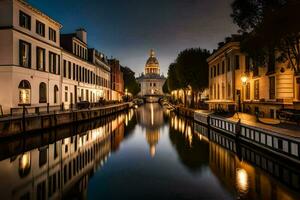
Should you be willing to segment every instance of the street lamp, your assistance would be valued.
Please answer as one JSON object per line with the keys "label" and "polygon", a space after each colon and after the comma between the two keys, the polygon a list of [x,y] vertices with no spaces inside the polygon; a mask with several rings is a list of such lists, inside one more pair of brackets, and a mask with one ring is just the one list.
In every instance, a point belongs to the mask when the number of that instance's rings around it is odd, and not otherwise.
{"label": "street lamp", "polygon": [[128,101],[128,89],[126,88],[125,90],[125,94],[126,102]]}
{"label": "street lamp", "polygon": [[243,74],[241,78],[242,84],[245,85],[246,85],[246,84],[248,80],[248,78],[246,74]]}
{"label": "street lamp", "polygon": [[[245,93],[243,88],[245,87],[243,86],[246,86],[248,79],[248,77],[246,73],[245,73],[241,76],[242,86],[242,95],[241,93],[243,104],[244,102],[245,96],[244,92]],[[240,107],[241,109],[241,106]]]}

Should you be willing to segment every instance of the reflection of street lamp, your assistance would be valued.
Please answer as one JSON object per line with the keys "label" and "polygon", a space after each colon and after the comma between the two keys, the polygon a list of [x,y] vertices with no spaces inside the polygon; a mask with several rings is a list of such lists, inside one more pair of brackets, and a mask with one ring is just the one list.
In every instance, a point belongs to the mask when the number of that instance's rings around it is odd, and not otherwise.
{"label": "reflection of street lamp", "polygon": [[245,170],[241,168],[239,168],[238,170],[237,168],[236,177],[236,181],[239,192],[243,193],[247,193],[249,185],[248,180],[248,175],[246,171],[247,170]]}

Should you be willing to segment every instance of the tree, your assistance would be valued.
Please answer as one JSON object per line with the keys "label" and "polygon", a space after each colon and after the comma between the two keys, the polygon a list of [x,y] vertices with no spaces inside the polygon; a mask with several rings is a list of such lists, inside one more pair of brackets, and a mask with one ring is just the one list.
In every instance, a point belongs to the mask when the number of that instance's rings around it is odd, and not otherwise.
{"label": "tree", "polygon": [[192,97],[191,106],[194,107],[194,95],[197,94],[202,93],[208,86],[209,67],[206,59],[210,56],[210,52],[208,50],[199,48],[190,48],[192,49],[187,49],[179,53],[179,54],[176,60],[176,66],[175,71],[182,89],[184,89],[185,97],[185,104],[186,102],[187,91],[191,86],[192,92]]}
{"label": "tree", "polygon": [[135,96],[139,93],[140,89],[140,87],[135,78],[135,74],[130,68],[126,67],[121,67],[121,71],[123,72],[124,86],[128,91],[130,93],[134,96]]}
{"label": "tree", "polygon": [[168,77],[164,84],[162,88],[163,92],[166,94],[170,92],[168,86]]}
{"label": "tree", "polygon": [[[300,74],[300,25],[297,23],[300,19],[298,12],[300,8],[300,2],[297,0],[235,0],[232,5],[233,12],[231,16],[233,20],[241,29],[244,34],[244,39],[241,44],[241,49],[249,55],[253,59],[254,63],[261,65],[265,64],[272,68],[276,61],[285,62],[289,63],[288,67],[292,68],[296,74]],[[280,52],[280,56],[275,57],[276,52]]]}
{"label": "tree", "polygon": [[178,78],[176,72],[176,63],[172,63],[172,65],[171,63],[168,69],[168,77],[166,83],[167,81],[168,90],[171,91],[181,89],[182,86],[181,86]]}

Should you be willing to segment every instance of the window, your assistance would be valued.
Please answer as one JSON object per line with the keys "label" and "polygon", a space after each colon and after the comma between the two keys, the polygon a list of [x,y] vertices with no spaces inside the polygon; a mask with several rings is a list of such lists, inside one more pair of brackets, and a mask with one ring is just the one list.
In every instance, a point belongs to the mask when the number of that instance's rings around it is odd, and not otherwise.
{"label": "window", "polygon": [[41,84],[40,82],[39,89],[39,103],[46,103],[47,101],[47,90],[46,85],[43,81]]}
{"label": "window", "polygon": [[276,93],[275,86],[275,77],[273,76],[271,77],[269,77],[269,98],[271,99],[275,99],[276,96],[275,91]]}
{"label": "window", "polygon": [[253,75],[254,77],[259,75],[259,68],[258,67],[254,65],[253,68]]}
{"label": "window", "polygon": [[220,73],[220,66],[221,65],[217,64],[217,75],[221,74]]}
{"label": "window", "polygon": [[31,102],[31,86],[29,82],[29,81],[26,80],[22,80],[19,85],[18,87],[19,93],[19,104],[24,105],[29,105]]}
{"label": "window", "polygon": [[216,77],[216,66],[214,66],[214,77]]}
{"label": "window", "polygon": [[227,91],[228,98],[231,98],[231,84],[229,83],[228,82]]}
{"label": "window", "polygon": [[56,69],[57,59],[56,55],[57,56],[55,53],[51,52],[49,52],[49,72],[52,73],[56,74]]}
{"label": "window", "polygon": [[231,69],[231,61],[229,57],[227,59],[227,71],[229,72]]}
{"label": "window", "polygon": [[38,47],[37,46],[36,53],[36,66],[38,70],[46,71],[45,70],[45,49]]}
{"label": "window", "polygon": [[73,80],[77,79],[76,78],[76,67],[74,63],[73,64]]}
{"label": "window", "polygon": [[60,65],[61,64],[60,61],[60,55],[57,55],[57,74],[60,75],[61,74],[61,70]]}
{"label": "window", "polygon": [[40,167],[46,164],[47,162],[47,148],[40,148],[39,151],[39,165]]}
{"label": "window", "polygon": [[31,44],[28,43],[24,41],[20,40],[19,45],[19,56],[20,66],[25,67],[26,67],[30,68],[31,66]]}
{"label": "window", "polygon": [[255,100],[259,100],[259,80],[255,80],[254,83],[254,98]]}
{"label": "window", "polygon": [[250,71],[250,60],[249,56],[246,56],[245,59],[245,71],[248,72]]}
{"label": "window", "polygon": [[249,100],[250,98],[250,85],[249,81],[246,85],[246,99]]}
{"label": "window", "polygon": [[55,105],[58,101],[58,92],[59,90],[57,85],[55,85],[54,88],[54,103]]}
{"label": "window", "polygon": [[80,66],[76,65],[76,81],[79,81],[79,67]]}
{"label": "window", "polygon": [[50,28],[49,29],[49,40],[54,41],[52,42],[56,42],[56,31],[54,29]]}
{"label": "window", "polygon": [[19,24],[20,26],[29,30],[31,30],[31,17],[23,12],[21,11],[20,10],[19,17]]}
{"label": "window", "polygon": [[69,60],[68,65],[68,78],[71,79],[71,62]]}
{"label": "window", "polygon": [[67,78],[65,77],[67,76],[66,73],[67,73],[66,70],[66,60],[64,60],[63,63],[63,77]]}
{"label": "window", "polygon": [[66,85],[65,90],[65,102],[68,102],[68,87]]}
{"label": "window", "polygon": [[239,55],[236,55],[235,58],[235,69],[240,69],[240,59]]}
{"label": "window", "polygon": [[226,73],[225,72],[225,63],[226,62],[222,61],[222,74]]}
{"label": "window", "polygon": [[222,99],[225,99],[225,85],[226,84],[222,83],[222,92],[221,90],[222,94]]}
{"label": "window", "polygon": [[213,67],[211,67],[211,75],[210,73],[212,79],[213,77]]}
{"label": "window", "polygon": [[39,35],[44,37],[45,35],[45,24],[44,24],[41,22],[37,20],[36,23],[36,33],[39,34]]}

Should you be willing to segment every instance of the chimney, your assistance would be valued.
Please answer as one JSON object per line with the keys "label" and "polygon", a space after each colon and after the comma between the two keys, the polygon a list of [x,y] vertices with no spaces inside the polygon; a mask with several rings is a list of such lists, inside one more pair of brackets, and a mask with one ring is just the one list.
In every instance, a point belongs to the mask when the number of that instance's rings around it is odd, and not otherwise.
{"label": "chimney", "polygon": [[76,30],[76,36],[82,41],[86,44],[87,44],[87,33],[85,29],[81,28],[80,28]]}

